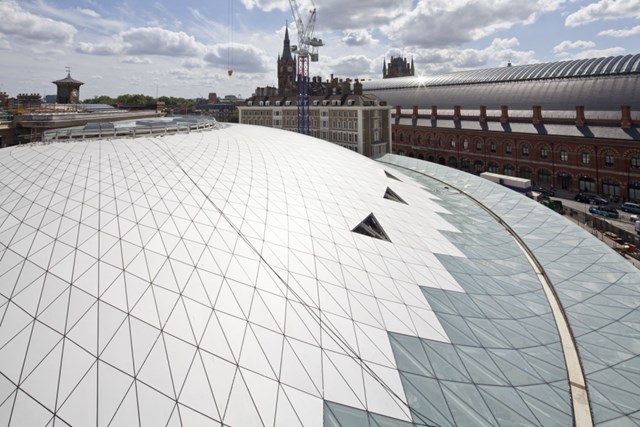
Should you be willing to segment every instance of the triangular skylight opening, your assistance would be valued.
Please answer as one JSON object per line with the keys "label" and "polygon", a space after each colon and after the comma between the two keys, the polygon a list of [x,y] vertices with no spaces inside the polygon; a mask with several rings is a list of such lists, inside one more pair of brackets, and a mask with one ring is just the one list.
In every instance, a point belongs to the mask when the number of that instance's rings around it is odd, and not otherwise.
{"label": "triangular skylight opening", "polygon": [[402,181],[385,170],[385,175],[389,178],[399,181]]}
{"label": "triangular skylight opening", "polygon": [[386,190],[383,198],[395,201],[401,203],[406,204],[408,203],[401,198],[401,197],[388,187],[387,188]]}
{"label": "triangular skylight opening", "polygon": [[360,234],[386,241],[391,242],[390,238],[388,236],[383,229],[378,221],[372,213],[371,213],[359,224],[355,227],[352,231]]}

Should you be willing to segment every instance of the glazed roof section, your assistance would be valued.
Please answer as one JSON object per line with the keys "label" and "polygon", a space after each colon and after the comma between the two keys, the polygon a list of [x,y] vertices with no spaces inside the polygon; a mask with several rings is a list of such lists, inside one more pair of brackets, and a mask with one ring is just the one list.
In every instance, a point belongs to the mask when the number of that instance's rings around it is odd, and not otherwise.
{"label": "glazed roof section", "polygon": [[515,197],[511,190],[489,183],[476,176],[436,164],[396,155],[385,155],[380,161],[388,165],[393,165],[427,186],[434,186],[434,179],[440,183],[441,194],[448,185],[480,201],[517,233],[540,263],[551,282],[562,305],[576,341],[585,375],[595,424],[609,423],[636,425],[640,420],[640,388],[638,380],[640,369],[640,330],[638,326],[640,322],[640,272],[602,242],[571,222],[545,207],[523,197]]}

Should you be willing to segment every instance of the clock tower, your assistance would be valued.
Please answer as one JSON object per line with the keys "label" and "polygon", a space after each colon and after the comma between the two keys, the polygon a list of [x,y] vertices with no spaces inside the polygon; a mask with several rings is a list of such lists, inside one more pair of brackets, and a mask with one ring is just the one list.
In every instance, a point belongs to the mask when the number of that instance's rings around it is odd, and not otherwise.
{"label": "clock tower", "polygon": [[279,54],[277,63],[278,71],[278,96],[292,96],[297,93],[296,86],[296,63],[291,53],[290,40],[287,26],[285,33],[283,52],[281,56]]}
{"label": "clock tower", "polygon": [[60,104],[79,104],[79,92],[80,86],[84,84],[84,83],[76,80],[71,77],[69,68],[66,69],[68,73],[66,78],[58,80],[53,82],[57,87],[57,93],[56,102]]}

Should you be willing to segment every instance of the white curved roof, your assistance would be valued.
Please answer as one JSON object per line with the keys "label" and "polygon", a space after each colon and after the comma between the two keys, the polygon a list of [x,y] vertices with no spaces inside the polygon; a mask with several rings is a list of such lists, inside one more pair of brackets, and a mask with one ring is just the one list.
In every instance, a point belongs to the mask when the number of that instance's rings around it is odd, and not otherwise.
{"label": "white curved roof", "polygon": [[[393,155],[378,163],[329,143],[283,131],[232,124],[216,130],[155,138],[118,139],[15,147],[0,150],[0,425],[150,425],[312,425],[511,424],[568,425],[572,419],[572,406],[563,352],[551,309],[532,264],[508,230],[474,201],[419,172],[405,170]],[[536,245],[554,247],[560,229],[593,246],[600,242],[526,198],[492,187],[488,196],[508,201],[512,212],[536,212],[548,222],[561,221],[555,233],[539,233]],[[613,392],[598,389],[595,421],[630,417]],[[589,265],[616,269],[597,276],[600,284],[639,279],[636,271],[600,258]],[[564,264],[563,277],[585,269]],[[487,184],[471,180],[477,191]],[[461,180],[458,170],[446,179]],[[606,372],[606,360],[597,372]],[[629,369],[638,364],[632,356]]]}

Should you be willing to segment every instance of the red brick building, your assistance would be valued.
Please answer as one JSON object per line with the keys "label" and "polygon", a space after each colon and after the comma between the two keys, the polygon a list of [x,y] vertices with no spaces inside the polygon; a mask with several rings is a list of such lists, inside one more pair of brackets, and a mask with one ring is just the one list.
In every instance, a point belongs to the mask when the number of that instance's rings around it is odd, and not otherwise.
{"label": "red brick building", "polygon": [[443,164],[472,173],[491,172],[528,178],[540,186],[561,188],[571,192],[588,191],[628,200],[640,200],[640,68],[640,55],[615,57],[509,67],[449,74],[424,78],[405,78],[364,82],[364,92],[374,94],[397,106],[392,131],[393,152]]}

